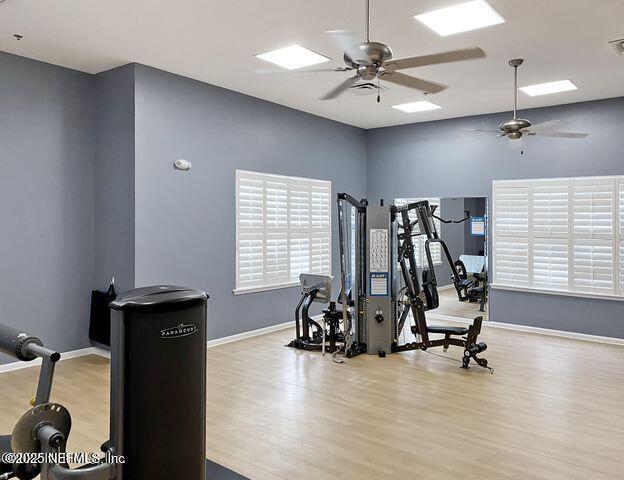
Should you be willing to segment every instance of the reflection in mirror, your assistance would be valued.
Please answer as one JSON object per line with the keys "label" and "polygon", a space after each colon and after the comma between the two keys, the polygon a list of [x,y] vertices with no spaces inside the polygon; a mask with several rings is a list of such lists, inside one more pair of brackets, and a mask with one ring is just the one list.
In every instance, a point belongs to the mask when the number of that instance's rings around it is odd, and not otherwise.
{"label": "reflection in mirror", "polygon": [[[426,198],[431,205],[436,207],[433,213],[435,227],[441,239],[446,243],[451,258],[447,259],[439,244],[432,244],[430,249],[438,288],[439,307],[429,314],[472,319],[480,315],[488,320],[487,307],[488,282],[487,273],[487,197],[460,197],[456,198]],[[414,238],[416,259],[419,266],[428,265],[425,248],[426,236],[420,235]],[[407,203],[425,198],[411,198],[409,199],[395,199],[396,204]],[[422,278],[421,270],[418,278]]]}

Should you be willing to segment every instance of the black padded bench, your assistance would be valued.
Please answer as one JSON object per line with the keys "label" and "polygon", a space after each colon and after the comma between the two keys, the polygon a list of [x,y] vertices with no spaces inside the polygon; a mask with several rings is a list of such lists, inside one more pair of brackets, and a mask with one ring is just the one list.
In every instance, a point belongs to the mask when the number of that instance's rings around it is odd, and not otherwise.
{"label": "black padded bench", "polygon": [[428,326],[427,331],[429,333],[449,335],[457,335],[459,336],[468,334],[468,328],[463,327],[459,326]]}

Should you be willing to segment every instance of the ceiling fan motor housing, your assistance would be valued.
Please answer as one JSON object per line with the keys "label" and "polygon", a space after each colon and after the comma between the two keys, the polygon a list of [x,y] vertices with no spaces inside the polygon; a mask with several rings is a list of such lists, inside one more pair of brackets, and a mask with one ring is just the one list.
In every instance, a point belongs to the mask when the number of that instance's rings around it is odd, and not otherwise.
{"label": "ceiling fan motor housing", "polygon": [[525,119],[519,119],[516,118],[503,122],[499,125],[500,130],[510,138],[514,139],[519,138],[523,135],[522,130],[528,128],[532,125],[531,122]]}
{"label": "ceiling fan motor housing", "polygon": [[384,62],[391,60],[393,55],[392,50],[387,45],[376,42],[364,42],[348,49],[344,54],[344,60],[347,65],[353,68],[357,68],[358,66],[376,64],[379,66]]}

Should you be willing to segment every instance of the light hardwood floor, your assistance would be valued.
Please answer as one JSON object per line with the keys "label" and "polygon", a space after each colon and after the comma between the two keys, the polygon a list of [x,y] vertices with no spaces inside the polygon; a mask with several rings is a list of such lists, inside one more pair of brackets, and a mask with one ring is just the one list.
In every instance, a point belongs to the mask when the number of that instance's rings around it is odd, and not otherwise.
{"label": "light hardwood floor", "polygon": [[[485,356],[496,369],[495,376],[476,367],[467,371],[459,369],[457,362],[422,352],[394,354],[382,359],[369,355],[351,359],[344,365],[333,364],[330,357],[283,348],[294,332],[288,330],[208,349],[207,457],[248,477],[259,480],[298,479],[576,479],[591,480],[624,479],[624,348],[615,346],[501,330],[485,327],[483,337],[490,347]],[[95,450],[107,433],[108,401],[108,361],[95,355],[60,362],[52,399],[69,406],[74,422],[69,448],[74,451]],[[9,432],[35,389],[37,368],[0,374],[0,432]],[[461,351],[451,349],[447,354],[458,358]]]}
{"label": "light hardwood floor", "polygon": [[488,309],[486,304],[485,312],[479,312],[479,303],[463,302],[459,301],[457,295],[456,291],[453,287],[449,289],[439,290],[439,296],[440,300],[439,307],[431,312],[433,313],[457,317],[472,319],[478,316],[483,316],[484,320],[488,320]]}

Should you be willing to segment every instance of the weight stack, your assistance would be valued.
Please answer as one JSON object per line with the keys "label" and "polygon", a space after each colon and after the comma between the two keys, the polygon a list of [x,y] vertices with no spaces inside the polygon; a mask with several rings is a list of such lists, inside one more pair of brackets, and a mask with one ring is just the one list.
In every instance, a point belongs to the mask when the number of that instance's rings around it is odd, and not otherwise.
{"label": "weight stack", "polygon": [[168,480],[175,478],[190,480],[205,480],[206,364],[206,304],[208,296],[202,292],[183,287],[162,285],[135,289],[118,296],[111,304],[111,446],[113,454],[125,457],[125,463],[117,465],[117,480]]}

